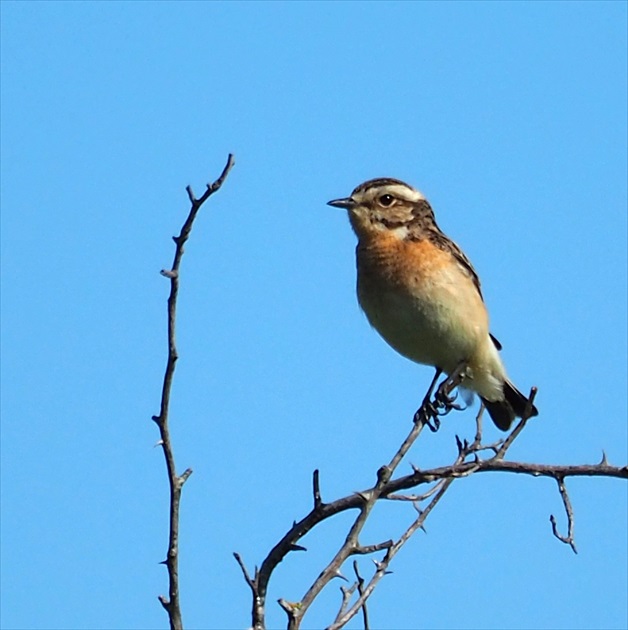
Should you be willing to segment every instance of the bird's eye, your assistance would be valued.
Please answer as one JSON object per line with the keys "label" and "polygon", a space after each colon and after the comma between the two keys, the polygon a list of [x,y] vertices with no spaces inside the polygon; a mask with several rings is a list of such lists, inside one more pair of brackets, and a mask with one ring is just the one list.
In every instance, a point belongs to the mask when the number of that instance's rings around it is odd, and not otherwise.
{"label": "bird's eye", "polygon": [[379,204],[384,207],[389,207],[393,204],[394,200],[393,196],[389,194],[383,194],[385,195],[381,195],[378,199]]}

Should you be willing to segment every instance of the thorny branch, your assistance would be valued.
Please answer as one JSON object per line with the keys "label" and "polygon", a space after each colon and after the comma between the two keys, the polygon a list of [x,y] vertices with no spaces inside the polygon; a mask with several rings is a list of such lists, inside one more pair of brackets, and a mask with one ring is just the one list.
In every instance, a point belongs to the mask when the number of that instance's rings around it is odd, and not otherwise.
{"label": "thorny branch", "polygon": [[[459,407],[451,393],[459,383],[459,373],[455,372],[444,380],[432,396],[439,373],[435,377],[421,406],[415,415],[412,429],[389,464],[379,469],[375,486],[329,503],[322,502],[318,469],[313,474],[313,507],[309,514],[292,526],[270,552],[251,579],[240,557],[235,555],[252,593],[252,625],[255,630],[264,630],[268,584],[274,570],[290,551],[305,549],[296,543],[319,523],[339,513],[352,509],[358,510],[358,514],[338,552],[308,590],[300,601],[292,602],[280,598],[279,603],[287,615],[289,630],[298,629],[308,608],[323,588],[337,576],[347,580],[340,571],[344,563],[350,556],[362,555],[385,550],[382,560],[374,560],[375,572],[368,580],[361,577],[354,562],[356,580],[351,587],[341,587],[342,599],[339,611],[329,630],[338,630],[362,610],[364,627],[369,628],[366,602],[383,576],[389,573],[390,562],[405,543],[417,530],[423,528],[425,520],[456,479],[484,472],[505,472],[552,478],[557,481],[568,520],[568,536],[559,535],[553,516],[552,527],[555,536],[575,549],[573,533],[573,512],[564,483],[566,477],[596,476],[628,479],[628,466],[619,467],[609,465],[605,456],[599,464],[586,465],[551,465],[509,461],[504,459],[509,448],[527,424],[528,418],[524,417],[504,439],[492,444],[482,444],[482,408],[476,419],[476,432],[473,442],[456,438],[458,453],[453,463],[447,466],[423,470],[415,467],[413,473],[392,479],[395,470],[425,426],[437,431],[442,416]],[[363,546],[359,543],[359,535],[374,505],[378,500],[404,500],[413,503],[418,515],[398,540]],[[398,494],[404,490],[415,488],[423,484],[433,484],[424,494]],[[530,394],[530,408],[536,394],[534,387]],[[358,597],[351,605],[351,598],[357,590]],[[493,453],[483,460],[480,454]],[[420,504],[429,499],[427,505],[421,509]]]}
{"label": "thorny branch", "polygon": [[[380,497],[385,486],[390,480],[395,470],[412,445],[416,440],[425,426],[431,426],[430,421],[438,422],[438,416],[447,413],[446,407],[450,400],[449,396],[461,381],[464,366],[460,365],[439,387],[432,401],[428,396],[415,415],[413,426],[410,432],[388,465],[380,468],[377,473],[377,482],[374,487],[365,492],[359,494],[363,501],[359,508],[359,512],[343,544],[332,560],[311,586],[299,603],[299,607],[288,612],[289,626],[291,630],[299,627],[304,614],[324,587],[335,577],[339,576],[343,564],[351,555],[360,554],[362,548],[359,542],[359,536],[373,508]],[[389,548],[391,543],[383,543]]]}
{"label": "thorny branch", "polygon": [[179,510],[182,487],[192,473],[192,468],[187,468],[181,475],[177,475],[168,422],[171,391],[178,354],[175,336],[176,313],[179,284],[179,270],[185,244],[189,237],[195,219],[199,210],[208,198],[221,188],[235,162],[233,155],[229,154],[226,164],[220,176],[212,184],[208,184],[206,190],[200,198],[196,198],[190,186],[186,188],[191,205],[190,211],[178,236],[174,236],[175,248],[174,260],[170,269],[161,271],[162,275],[170,280],[170,292],[167,303],[168,331],[168,356],[163,382],[159,415],[152,417],[159,429],[160,437],[158,444],[162,446],[166,463],[170,492],[169,541],[166,560],[162,561],[167,567],[169,579],[169,597],[160,595],[159,600],[168,614],[171,630],[182,630],[182,621],[179,597],[178,570],[178,546]]}

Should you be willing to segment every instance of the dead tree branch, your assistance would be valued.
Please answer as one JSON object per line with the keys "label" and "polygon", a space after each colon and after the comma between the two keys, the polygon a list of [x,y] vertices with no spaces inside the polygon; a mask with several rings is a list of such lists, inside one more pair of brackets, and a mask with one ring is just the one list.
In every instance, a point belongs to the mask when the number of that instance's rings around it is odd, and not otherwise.
{"label": "dead tree branch", "polygon": [[160,595],[159,600],[168,614],[171,630],[183,630],[179,596],[178,565],[179,511],[182,487],[192,473],[192,468],[186,469],[181,475],[177,475],[168,422],[171,391],[178,354],[175,335],[177,302],[179,286],[179,270],[184,250],[184,246],[190,235],[194,221],[201,207],[209,197],[220,189],[234,164],[234,157],[230,154],[221,175],[212,184],[208,184],[206,190],[200,198],[195,197],[189,185],[186,189],[191,205],[189,213],[178,236],[174,236],[175,252],[171,268],[160,272],[170,280],[170,292],[167,303],[168,352],[165,373],[163,381],[159,415],[152,417],[159,429],[160,437],[158,444],[162,446],[165,458],[170,491],[169,540],[166,560],[162,561],[167,567],[169,579],[169,597]]}

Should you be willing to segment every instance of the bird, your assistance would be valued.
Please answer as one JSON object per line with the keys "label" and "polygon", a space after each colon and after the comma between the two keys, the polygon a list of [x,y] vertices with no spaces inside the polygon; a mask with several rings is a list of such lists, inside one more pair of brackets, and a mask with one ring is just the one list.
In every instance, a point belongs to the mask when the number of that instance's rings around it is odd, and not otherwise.
{"label": "bird", "polygon": [[414,362],[434,367],[438,376],[442,371],[449,375],[464,365],[460,387],[478,394],[495,425],[502,431],[508,431],[516,417],[530,417],[538,414],[537,407],[510,382],[500,356],[501,344],[489,331],[489,320],[478,274],[465,254],[437,225],[434,212],[426,197],[418,190],[400,180],[392,178],[379,178],[366,181],[355,188],[349,197],[331,200],[328,205],[347,210],[351,226],[357,237],[356,257],[358,301],[370,324],[395,351]]}

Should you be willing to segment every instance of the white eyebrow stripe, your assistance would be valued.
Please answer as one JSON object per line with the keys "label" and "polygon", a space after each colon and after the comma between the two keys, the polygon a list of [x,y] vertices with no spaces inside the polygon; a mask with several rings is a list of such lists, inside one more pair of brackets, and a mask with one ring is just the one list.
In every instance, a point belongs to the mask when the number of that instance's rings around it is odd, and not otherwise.
{"label": "white eyebrow stripe", "polygon": [[419,191],[403,185],[392,184],[382,187],[380,195],[388,193],[396,197],[412,202],[417,202],[425,199],[424,195]]}

